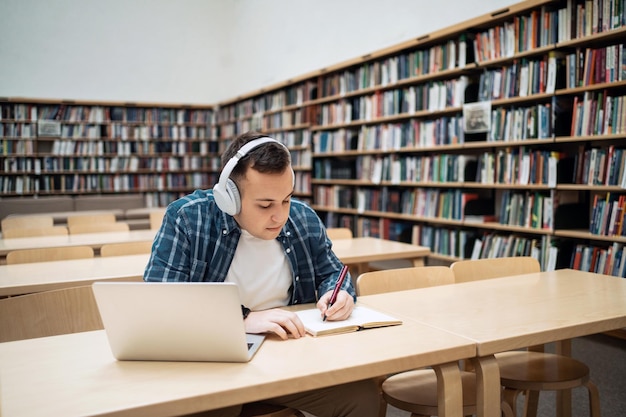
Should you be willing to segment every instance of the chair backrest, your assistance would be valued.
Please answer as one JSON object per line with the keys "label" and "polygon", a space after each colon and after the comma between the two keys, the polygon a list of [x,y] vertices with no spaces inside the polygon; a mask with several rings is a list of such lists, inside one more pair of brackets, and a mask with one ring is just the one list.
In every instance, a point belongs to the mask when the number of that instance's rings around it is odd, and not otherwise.
{"label": "chair backrest", "polygon": [[67,227],[63,226],[50,226],[48,227],[24,228],[19,228],[4,230],[2,234],[3,238],[7,239],[12,238],[32,237],[47,236],[55,236],[68,235],[68,231]]}
{"label": "chair backrest", "polygon": [[104,223],[87,223],[83,224],[81,223],[68,226],[70,235],[75,234],[91,233],[110,232],[127,232],[131,229],[127,223],[119,222],[106,222]]}
{"label": "chair backrest", "polygon": [[536,258],[528,256],[522,256],[518,257],[491,258],[472,260],[465,260],[454,262],[450,267],[454,274],[455,282],[459,283],[487,279],[498,278],[508,276],[540,272],[540,265]]}
{"label": "chair backrest", "polygon": [[421,288],[454,283],[454,276],[452,271],[449,267],[443,266],[423,266],[419,267],[414,267],[382,270],[362,273],[357,279],[356,284],[356,291],[359,296]]}
{"label": "chair backrest", "polygon": [[74,259],[93,258],[94,256],[94,252],[92,248],[88,246],[71,246],[67,247],[42,248],[32,249],[24,249],[11,251],[6,254],[6,264],[15,264],[39,262],[53,261]]}
{"label": "chair backrest", "polygon": [[118,256],[139,254],[150,253],[152,249],[152,241],[139,241],[135,242],[114,243],[102,245],[100,249],[100,256],[104,257],[111,256]]}
{"label": "chair backrest", "polygon": [[87,224],[110,223],[116,223],[116,217],[114,213],[99,213],[97,214],[83,214],[71,215],[67,217],[67,223],[69,229],[72,225],[82,224]]}
{"label": "chair backrest", "polygon": [[91,286],[80,286],[0,299],[0,342],[19,340],[103,329],[103,326]]}
{"label": "chair backrest", "polygon": [[12,216],[4,218],[1,222],[1,227],[3,234],[8,230],[13,229],[38,228],[49,227],[53,226],[54,221],[52,216],[40,215],[30,215],[26,216]]}
{"label": "chair backrest", "polygon": [[328,228],[326,229],[327,233],[327,235],[332,242],[332,240],[345,239],[351,239],[353,238],[353,234],[351,230],[352,229],[340,227],[335,227],[337,228]]}
{"label": "chair backrest", "polygon": [[166,210],[164,207],[162,210],[151,211],[149,215],[150,230],[151,229],[159,229],[162,224],[164,215]]}

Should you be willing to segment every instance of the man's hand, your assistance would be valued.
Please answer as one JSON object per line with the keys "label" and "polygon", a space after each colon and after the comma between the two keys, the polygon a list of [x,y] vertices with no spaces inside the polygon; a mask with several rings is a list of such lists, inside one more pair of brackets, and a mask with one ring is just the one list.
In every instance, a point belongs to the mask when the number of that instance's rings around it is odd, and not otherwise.
{"label": "man's hand", "polygon": [[286,340],[290,335],[295,338],[299,338],[305,335],[304,325],[299,318],[294,312],[284,310],[277,308],[273,309],[258,311],[252,311],[244,321],[246,333],[255,333],[255,334],[272,332],[278,335],[281,339]]}
{"label": "man's hand", "polygon": [[346,320],[351,314],[354,307],[354,299],[347,291],[341,290],[337,295],[336,301],[332,306],[328,306],[332,292],[333,291],[329,291],[322,296],[317,303],[317,308],[321,311],[322,317],[325,313],[327,320],[334,321]]}

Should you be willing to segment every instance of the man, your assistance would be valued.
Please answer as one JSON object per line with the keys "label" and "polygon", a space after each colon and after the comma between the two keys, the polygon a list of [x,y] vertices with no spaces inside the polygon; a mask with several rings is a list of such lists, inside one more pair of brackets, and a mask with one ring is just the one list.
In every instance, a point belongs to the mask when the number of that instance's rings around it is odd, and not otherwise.
{"label": "man", "polygon": [[[343,265],[332,251],[322,222],[312,209],[303,203],[292,199],[294,179],[289,150],[283,145],[261,134],[250,132],[235,139],[222,156],[222,171],[218,184],[211,190],[199,190],[170,204],[154,243],[152,253],[144,275],[145,281],[227,281],[238,283],[246,331],[250,333],[275,333],[284,340],[306,336],[304,326],[295,313],[280,308],[287,305],[316,302],[321,314],[325,314],[328,320],[343,320],[351,315],[356,297],[350,278],[346,280],[334,303],[328,307],[330,297]],[[368,380],[267,400],[272,403],[285,405],[309,412],[319,417],[372,417],[378,414],[378,387],[374,381]],[[239,406],[204,414],[212,416],[238,416]]]}

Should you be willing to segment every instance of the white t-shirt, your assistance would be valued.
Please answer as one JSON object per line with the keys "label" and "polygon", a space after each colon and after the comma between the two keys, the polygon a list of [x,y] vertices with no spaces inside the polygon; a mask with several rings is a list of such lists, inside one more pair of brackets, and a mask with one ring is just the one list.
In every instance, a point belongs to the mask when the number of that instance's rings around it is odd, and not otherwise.
{"label": "white t-shirt", "polygon": [[233,282],[238,284],[241,303],[252,310],[261,310],[288,305],[290,297],[289,290],[292,284],[292,275],[290,265],[281,245],[276,239],[265,240],[254,237],[248,232],[243,230],[231,265],[226,278],[226,282]]}

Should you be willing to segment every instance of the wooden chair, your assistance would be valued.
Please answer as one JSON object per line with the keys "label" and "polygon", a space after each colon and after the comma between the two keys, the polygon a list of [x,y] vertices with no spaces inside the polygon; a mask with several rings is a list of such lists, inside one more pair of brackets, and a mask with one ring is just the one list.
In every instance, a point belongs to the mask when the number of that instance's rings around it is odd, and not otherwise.
{"label": "wooden chair", "polygon": [[12,216],[4,218],[1,222],[1,229],[4,235],[5,232],[11,229],[40,228],[52,227],[54,222],[52,216],[40,215],[42,216],[36,215],[24,215],[22,216]]}
{"label": "wooden chair", "polygon": [[[600,417],[600,410],[599,393],[597,387],[591,382],[589,368],[583,363],[568,356],[543,352],[543,346],[529,347],[528,351],[517,351],[503,352],[495,355],[501,373],[501,383],[504,388],[503,400],[512,411],[514,417],[517,413],[516,401],[520,394],[525,393],[525,400],[523,412],[524,416],[536,416],[539,396],[540,391],[564,391],[583,386],[587,389],[589,394],[590,416]],[[454,274],[456,283],[532,273],[541,271],[539,263],[534,257],[507,257],[460,261],[453,263],[450,267]]]}
{"label": "wooden chair", "polygon": [[67,227],[63,226],[50,226],[46,227],[22,228],[14,228],[3,231],[3,238],[7,239],[14,238],[30,237],[51,236],[57,236],[68,235],[68,231]]}
{"label": "wooden chair", "polygon": [[91,286],[80,286],[0,299],[0,342],[3,342],[104,329]]}
{"label": "wooden chair", "polygon": [[139,242],[134,242],[114,243],[102,245],[100,249],[100,256],[104,257],[111,256],[118,256],[139,254],[150,253],[152,249],[152,241],[137,241]]}
{"label": "wooden chair", "polygon": [[449,267],[441,266],[431,266],[429,267],[415,267],[367,272],[362,274],[357,278],[356,285],[356,290],[358,295],[369,295],[387,292],[400,291],[454,283],[454,276]]}
{"label": "wooden chair", "polygon": [[164,207],[162,210],[158,210],[152,211],[150,212],[149,217],[150,229],[151,229],[155,230],[160,228],[162,224],[164,215],[166,210]]}
{"label": "wooden chair", "polygon": [[[413,417],[438,415],[437,377],[433,369],[420,369],[401,373],[388,377],[383,377],[381,381],[381,398],[380,417],[385,415],[387,402],[397,408],[411,412]],[[423,288],[438,285],[454,284],[454,275],[450,268],[443,266],[425,266],[374,271],[361,274],[357,279],[357,293],[361,296],[387,292]],[[467,416],[476,413],[476,391],[475,374],[463,370],[461,373],[463,390],[463,415]]]}
{"label": "wooden chair", "polygon": [[127,223],[119,222],[106,222],[104,223],[81,223],[69,225],[69,234],[99,233],[104,232],[127,232],[131,229]]}
{"label": "wooden chair", "polygon": [[75,259],[94,258],[94,252],[92,248],[88,246],[71,246],[69,247],[39,248],[35,249],[24,249],[11,251],[6,254],[6,262],[8,265],[15,264],[52,261]]}
{"label": "wooden chair", "polygon": [[328,228],[326,229],[327,235],[331,241],[339,239],[351,239],[353,238],[353,234],[351,229],[342,227],[338,227],[336,228]]}
{"label": "wooden chair", "polygon": [[112,223],[116,223],[116,217],[114,213],[99,213],[97,214],[83,214],[71,215],[67,217],[67,225],[70,230],[71,235],[71,227],[78,224],[89,224]]}

